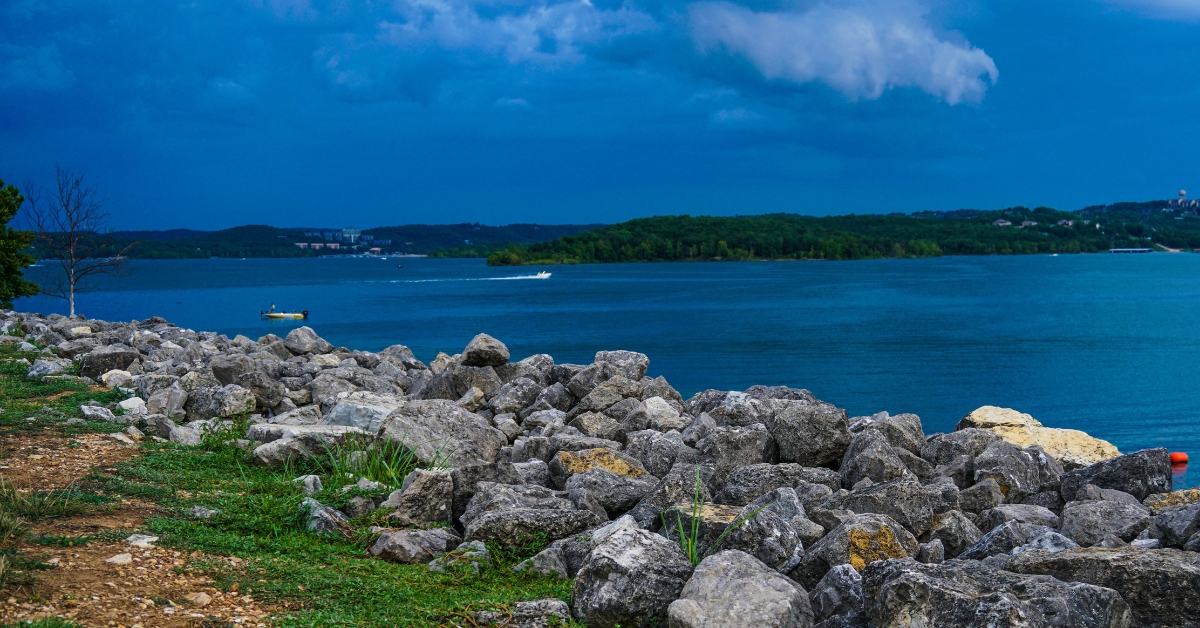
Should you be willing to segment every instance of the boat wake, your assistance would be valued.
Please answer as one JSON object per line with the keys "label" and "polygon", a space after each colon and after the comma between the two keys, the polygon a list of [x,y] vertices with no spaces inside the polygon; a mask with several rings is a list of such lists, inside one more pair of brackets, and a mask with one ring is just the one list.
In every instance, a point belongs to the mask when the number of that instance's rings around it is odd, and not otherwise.
{"label": "boat wake", "polygon": [[532,275],[518,275],[520,276],[497,277],[469,278],[442,278],[420,279],[403,279],[350,281],[345,283],[429,283],[452,282],[495,281],[526,280],[543,280],[547,278],[546,276]]}

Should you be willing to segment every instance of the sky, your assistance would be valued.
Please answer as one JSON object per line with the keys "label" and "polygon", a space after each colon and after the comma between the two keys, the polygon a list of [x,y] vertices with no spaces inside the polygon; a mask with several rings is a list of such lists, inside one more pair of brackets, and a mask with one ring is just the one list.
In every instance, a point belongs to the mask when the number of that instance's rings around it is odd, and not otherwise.
{"label": "sky", "polygon": [[329,227],[471,222],[609,223],[649,215],[793,212],[817,215],[1044,205],[1066,210],[1116,201],[1169,198],[1191,185],[1200,197],[1200,80],[1200,0],[443,0],[348,1],[344,0],[0,0],[0,180],[49,185],[57,165],[80,172],[104,196],[112,227],[124,229],[218,229],[247,223]]}

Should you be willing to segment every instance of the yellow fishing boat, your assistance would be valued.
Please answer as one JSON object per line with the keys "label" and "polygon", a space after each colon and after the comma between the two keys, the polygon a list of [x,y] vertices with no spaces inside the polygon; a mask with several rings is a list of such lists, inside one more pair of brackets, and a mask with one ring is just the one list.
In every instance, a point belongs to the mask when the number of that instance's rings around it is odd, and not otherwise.
{"label": "yellow fishing boat", "polygon": [[277,312],[273,303],[270,309],[259,313],[264,318],[276,320],[284,319],[287,320],[291,320],[308,319],[308,311],[306,310],[299,312]]}

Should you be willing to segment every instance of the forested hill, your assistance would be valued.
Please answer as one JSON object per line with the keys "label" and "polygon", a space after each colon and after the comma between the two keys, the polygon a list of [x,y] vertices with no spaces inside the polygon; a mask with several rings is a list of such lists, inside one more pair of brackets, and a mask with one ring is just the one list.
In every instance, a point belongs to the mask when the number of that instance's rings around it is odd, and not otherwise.
{"label": "forested hill", "polygon": [[[1032,209],[1019,207],[996,211],[921,212],[916,214],[858,215],[819,217],[784,214],[733,217],[669,216],[638,219],[528,246],[513,245],[488,257],[489,265],[613,262],[787,259],[842,260],[850,259],[963,255],[1100,252],[1111,248],[1200,247],[1200,220],[1193,211],[1164,211],[1166,201],[1088,208],[1079,212],[1065,212],[1043,207]],[[1153,206],[1153,211],[1132,210],[1126,205]],[[1010,226],[995,226],[994,220],[1009,220]]]}
{"label": "forested hill", "polygon": [[[378,246],[384,253],[434,254],[441,255],[440,251],[449,251],[460,257],[485,257],[495,250],[514,244],[532,244],[595,228],[602,225],[554,225],[520,224],[489,226],[476,223],[441,225],[404,225],[364,229],[361,234],[373,237],[370,242],[361,241],[356,247],[341,239],[337,250],[304,248],[298,247],[297,243],[329,243],[323,235],[327,232],[340,234],[342,229],[302,228],[282,228],[265,225],[248,225],[210,232],[184,229],[157,231],[120,231],[109,234],[113,252],[118,251],[131,242],[138,242],[126,255],[131,258],[162,259],[225,257],[311,257],[319,255],[361,253]],[[46,256],[36,243],[32,252],[38,259]]]}

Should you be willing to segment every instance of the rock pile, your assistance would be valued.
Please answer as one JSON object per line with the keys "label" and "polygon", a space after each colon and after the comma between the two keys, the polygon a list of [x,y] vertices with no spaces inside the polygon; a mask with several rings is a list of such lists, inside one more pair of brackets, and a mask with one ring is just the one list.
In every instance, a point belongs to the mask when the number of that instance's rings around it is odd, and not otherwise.
{"label": "rock pile", "polygon": [[[591,364],[558,364],[546,354],[513,361],[502,342],[481,333],[456,355],[440,354],[426,365],[400,344],[375,353],[335,347],[306,327],[256,340],[180,329],[159,318],[123,324],[9,312],[0,315],[0,330],[51,350],[29,367],[29,377],[81,378],[122,387],[144,402],[83,409],[88,418],[134,424],[149,435],[190,446],[234,416],[252,419],[242,442],[258,464],[278,466],[353,438],[404,445],[422,464],[384,501],[363,500],[348,514],[306,499],[312,530],[334,532],[351,517],[384,508],[393,527],[382,529],[370,552],[382,558],[443,569],[489,562],[487,542],[518,549],[540,534],[552,543],[518,567],[574,580],[572,603],[529,603],[515,625],[543,625],[568,613],[589,626],[820,626],[1200,626],[1200,491],[1173,491],[1168,452],[1158,448],[1125,455],[1081,432],[1060,433],[1012,410],[985,407],[969,414],[952,433],[925,434],[919,417],[909,414],[855,417],[799,388],[755,386],[743,391],[705,390],[685,400],[663,377],[648,378],[649,357],[630,351],[599,351]],[[297,491],[319,492],[320,479],[297,478]]]}

